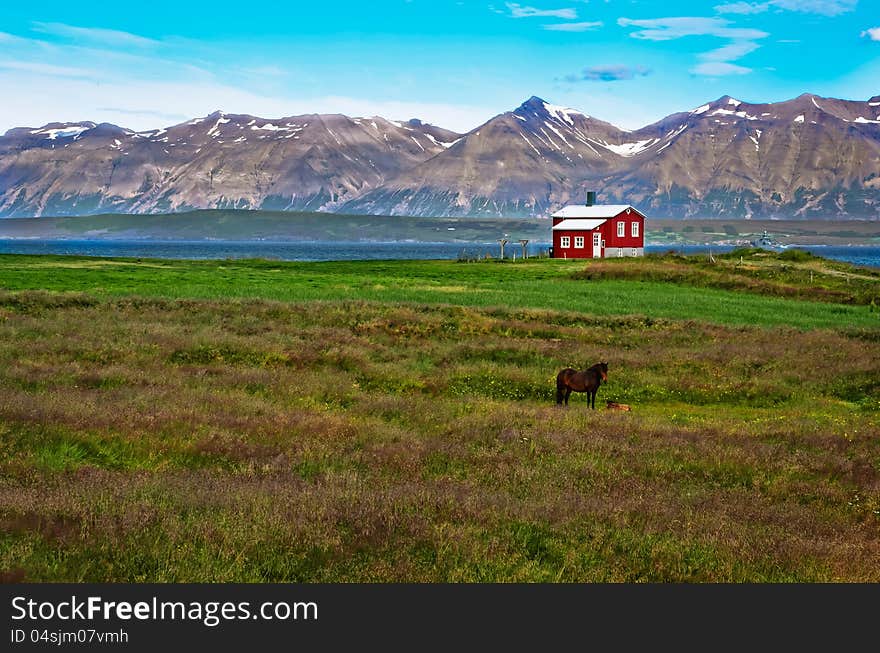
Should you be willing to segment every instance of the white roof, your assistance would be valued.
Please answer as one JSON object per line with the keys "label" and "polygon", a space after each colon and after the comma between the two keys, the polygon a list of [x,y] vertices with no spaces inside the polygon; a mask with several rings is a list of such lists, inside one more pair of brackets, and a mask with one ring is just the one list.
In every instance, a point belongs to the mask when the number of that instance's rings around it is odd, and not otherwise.
{"label": "white roof", "polygon": [[551,215],[554,218],[603,218],[605,219],[614,217],[627,209],[637,210],[630,205],[595,205],[591,206],[581,205],[569,205]]}
{"label": "white roof", "polygon": [[554,230],[581,230],[588,231],[596,228],[608,220],[606,219],[566,219],[551,228]]}

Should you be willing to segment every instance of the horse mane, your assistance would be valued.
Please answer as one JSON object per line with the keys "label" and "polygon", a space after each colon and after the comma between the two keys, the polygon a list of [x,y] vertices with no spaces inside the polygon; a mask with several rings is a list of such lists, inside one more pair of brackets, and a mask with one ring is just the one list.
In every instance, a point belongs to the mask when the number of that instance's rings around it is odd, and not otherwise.
{"label": "horse mane", "polygon": [[604,375],[607,375],[607,362],[600,362],[593,365],[585,370],[585,372],[593,372],[597,374],[598,379],[598,383],[601,384]]}

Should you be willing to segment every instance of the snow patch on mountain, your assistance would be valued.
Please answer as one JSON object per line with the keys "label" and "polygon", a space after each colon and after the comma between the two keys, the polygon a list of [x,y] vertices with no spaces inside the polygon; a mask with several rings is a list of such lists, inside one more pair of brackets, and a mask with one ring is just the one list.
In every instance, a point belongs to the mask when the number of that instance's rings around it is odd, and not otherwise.
{"label": "snow patch on mountain", "polygon": [[232,120],[220,117],[216,122],[212,128],[208,130],[207,135],[213,138],[219,135],[219,128],[221,124],[225,124],[230,122]]}
{"label": "snow patch on mountain", "polygon": [[277,126],[272,123],[267,123],[261,126],[251,126],[251,130],[255,130],[256,131],[260,130],[275,131],[290,131],[286,128]]}
{"label": "snow patch on mountain", "polygon": [[736,112],[720,108],[714,111],[708,115],[713,116],[718,115],[733,116],[750,120],[757,120],[760,119],[756,116],[752,116],[743,111]]}
{"label": "snow patch on mountain", "polygon": [[561,132],[557,129],[549,122],[545,122],[546,126],[554,132],[569,148],[574,149],[574,148],[565,138]]}
{"label": "snow patch on mountain", "polygon": [[675,130],[668,132],[664,138],[671,140],[675,138],[682,133],[687,129],[687,124],[685,123]]}
{"label": "snow patch on mountain", "polygon": [[75,141],[85,132],[95,127],[94,123],[87,123],[92,126],[67,126],[59,128],[39,129],[29,132],[34,135],[45,135],[47,140],[55,140],[61,138],[66,138],[73,137]]}
{"label": "snow patch on mountain", "polygon": [[456,143],[463,139],[461,138],[455,139],[454,141],[448,142],[438,141],[435,137],[428,133],[423,134],[436,145],[447,149]]}
{"label": "snow patch on mountain", "polygon": [[596,143],[620,156],[628,158],[635,156],[645,151],[656,144],[659,141],[656,139],[649,139],[630,143],[625,143],[617,145],[607,143],[603,141],[592,140]]}
{"label": "snow patch on mountain", "polygon": [[520,135],[527,144],[534,150],[536,154],[541,155],[540,151],[532,144],[524,134],[520,132]]}
{"label": "snow patch on mountain", "polygon": [[574,122],[571,116],[578,116],[585,117],[585,114],[579,111],[573,109],[551,104],[544,102],[543,105],[545,110],[551,115],[562,121],[566,122],[572,126],[574,126]]}

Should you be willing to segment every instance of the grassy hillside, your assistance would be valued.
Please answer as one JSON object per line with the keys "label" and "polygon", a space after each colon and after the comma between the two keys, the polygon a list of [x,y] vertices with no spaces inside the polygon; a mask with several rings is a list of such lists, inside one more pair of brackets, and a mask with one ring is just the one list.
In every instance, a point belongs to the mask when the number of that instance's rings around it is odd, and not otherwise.
{"label": "grassy hillside", "polygon": [[649,255],[636,265],[624,259],[607,259],[592,262],[571,276],[576,279],[594,282],[612,279],[648,282],[660,281],[680,285],[742,291],[752,294],[803,299],[832,303],[862,304],[880,308],[880,269],[856,266],[819,257],[802,250],[793,249],[778,253],[755,248],[741,248],[728,253],[709,256]]}
{"label": "grassy hillside", "polygon": [[121,239],[221,240],[322,241],[365,241],[492,242],[507,234],[513,239],[526,238],[536,241],[550,241],[550,221],[533,219],[426,218],[348,215],[297,212],[226,210],[202,210],[175,214],[135,215],[115,214],[75,217],[8,219],[0,219],[0,238],[33,238],[66,239],[74,238]]}
{"label": "grassy hillside", "polygon": [[880,220],[776,220],[687,219],[687,220],[665,218],[661,219],[649,219],[646,223],[646,239],[651,244],[705,244],[712,243],[738,245],[747,245],[766,230],[775,240],[788,245],[861,245],[880,243]]}
{"label": "grassy hillside", "polygon": [[[6,256],[0,259],[0,568],[6,579],[100,581],[880,581],[880,317],[867,305],[829,302],[823,293],[778,297],[771,284],[725,290],[697,261],[672,261],[675,283],[661,279],[655,259],[598,264],[545,261],[513,264],[436,262],[320,263],[135,261]],[[583,367],[600,359],[609,361],[609,383],[600,389],[597,406],[610,399],[632,405],[632,412],[588,411],[577,394],[568,410],[554,406],[554,374],[564,366]],[[830,274],[829,289],[848,282]]]}

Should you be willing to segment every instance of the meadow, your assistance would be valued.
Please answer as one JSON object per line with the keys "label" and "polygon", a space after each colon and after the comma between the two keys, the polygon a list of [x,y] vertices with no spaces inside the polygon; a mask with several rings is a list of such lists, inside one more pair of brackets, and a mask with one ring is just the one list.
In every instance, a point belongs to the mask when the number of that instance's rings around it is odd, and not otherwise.
{"label": "meadow", "polygon": [[[880,580],[880,279],[875,271],[822,261],[744,251],[711,264],[695,256],[592,262],[534,260],[515,263],[434,261],[291,263],[272,261],[174,261],[2,256],[0,265],[0,571],[6,580],[169,582],[283,581],[824,582]],[[554,405],[554,375],[564,366],[582,368],[601,359],[609,362],[609,383],[599,390],[597,409],[610,399],[632,405],[632,412],[588,410],[579,394],[565,410]]]}

